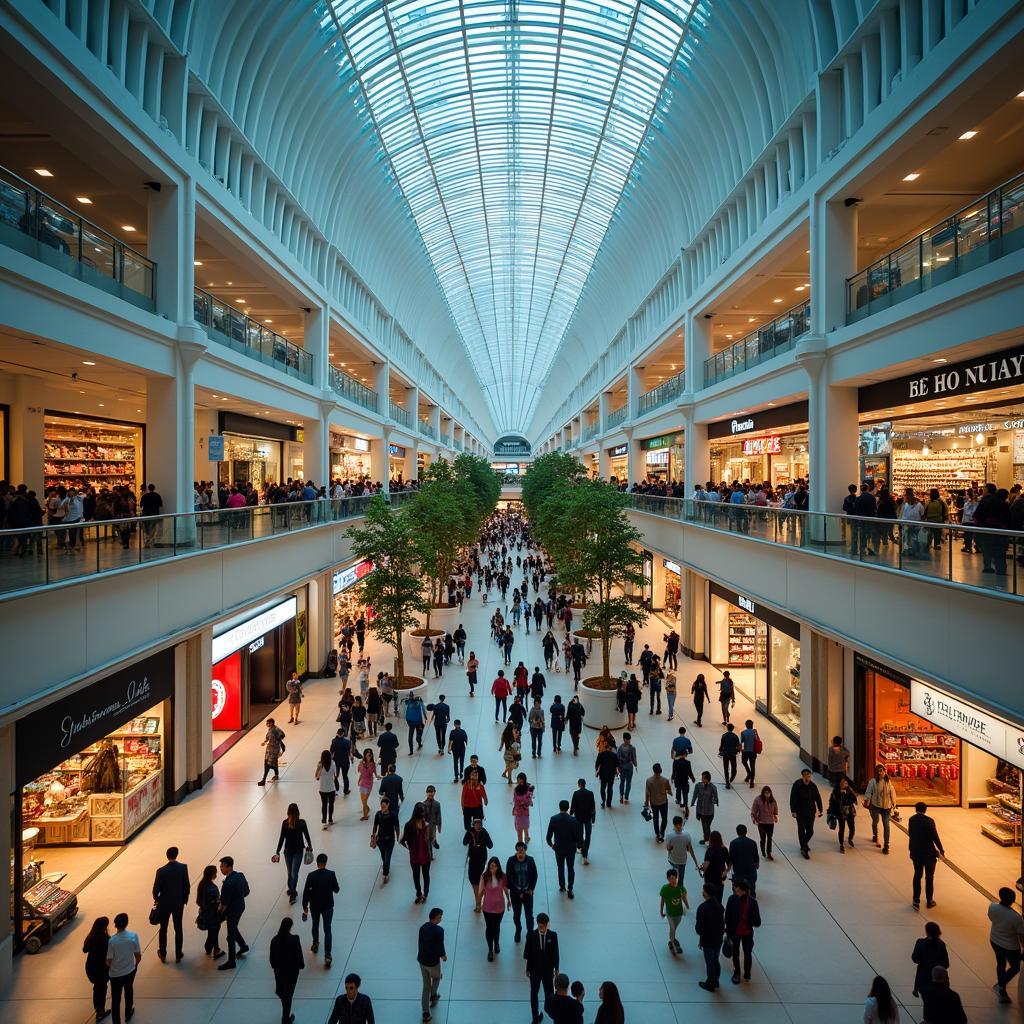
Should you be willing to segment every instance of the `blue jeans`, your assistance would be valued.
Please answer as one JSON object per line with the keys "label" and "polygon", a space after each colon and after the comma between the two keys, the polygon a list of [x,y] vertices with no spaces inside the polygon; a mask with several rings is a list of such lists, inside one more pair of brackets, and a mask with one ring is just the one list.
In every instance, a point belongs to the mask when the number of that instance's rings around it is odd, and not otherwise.
{"label": "blue jeans", "polygon": [[324,942],[324,951],[326,956],[330,956],[332,951],[332,923],[334,906],[320,909],[311,908],[310,912],[312,921],[312,939],[314,944],[318,943],[320,923],[323,922]]}
{"label": "blue jeans", "polygon": [[300,850],[293,853],[286,852],[282,855],[285,861],[287,873],[287,891],[289,895],[293,897],[297,896],[297,891],[300,869],[303,862],[304,850]]}
{"label": "blue jeans", "polygon": [[628,799],[630,794],[633,772],[633,767],[623,768],[620,765],[619,778],[620,799]]}
{"label": "blue jeans", "polygon": [[888,848],[890,841],[890,817],[891,813],[890,809],[884,808],[879,808],[869,804],[869,811],[872,822],[872,832],[873,840],[877,840],[878,836],[878,823],[880,818],[883,825],[883,847]]}
{"label": "blue jeans", "polygon": [[668,717],[671,721],[674,715],[674,708],[676,697],[676,692],[667,692],[666,695]]}

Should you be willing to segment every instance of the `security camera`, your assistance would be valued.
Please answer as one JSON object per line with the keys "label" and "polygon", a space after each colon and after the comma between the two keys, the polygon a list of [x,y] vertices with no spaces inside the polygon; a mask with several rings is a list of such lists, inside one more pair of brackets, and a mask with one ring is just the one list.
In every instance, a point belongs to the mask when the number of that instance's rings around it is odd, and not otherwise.
{"label": "security camera", "polygon": [[71,380],[73,381],[77,381],[78,379],[78,373],[76,372],[72,372],[71,375]]}
{"label": "security camera", "polygon": [[853,207],[863,202],[862,198],[856,197],[848,197],[844,200],[844,204],[846,208]]}
{"label": "security camera", "polygon": [[156,181],[146,181],[143,186],[145,189],[150,190],[156,192],[160,192],[162,187],[160,182]]}
{"label": "security camera", "polygon": [[715,314],[713,312],[709,312],[704,314],[704,319],[708,319],[708,320],[712,319]]}

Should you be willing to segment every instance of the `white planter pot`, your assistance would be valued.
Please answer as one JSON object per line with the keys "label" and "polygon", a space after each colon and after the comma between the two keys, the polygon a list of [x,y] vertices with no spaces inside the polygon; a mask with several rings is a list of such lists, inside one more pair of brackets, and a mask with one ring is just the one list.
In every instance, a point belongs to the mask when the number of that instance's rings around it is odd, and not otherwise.
{"label": "white planter pot", "polygon": [[460,610],[457,604],[453,606],[447,606],[431,609],[430,618],[431,628],[446,630],[452,633],[459,623]]}
{"label": "white planter pot", "polygon": [[404,717],[404,709],[401,702],[415,693],[418,696],[426,703],[427,697],[428,684],[425,680],[423,683],[415,687],[408,689],[395,691],[399,704],[399,718]]}
{"label": "white planter pot", "polygon": [[[422,636],[414,636],[410,631],[403,634],[403,650],[407,661],[406,670],[417,675],[421,674],[422,659]],[[443,633],[443,627],[435,626],[432,621],[431,630],[442,630],[431,638],[434,643]]]}
{"label": "white planter pot", "polygon": [[622,729],[627,723],[626,711],[620,712],[617,707],[615,690],[599,690],[588,687],[584,678],[580,684],[578,695],[585,711],[584,725],[597,730],[606,725],[612,729]]}

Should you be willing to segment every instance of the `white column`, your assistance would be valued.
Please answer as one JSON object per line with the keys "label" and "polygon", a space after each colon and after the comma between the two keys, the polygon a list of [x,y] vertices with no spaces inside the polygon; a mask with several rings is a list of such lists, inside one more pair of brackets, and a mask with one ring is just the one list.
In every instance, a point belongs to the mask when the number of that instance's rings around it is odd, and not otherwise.
{"label": "white column", "polygon": [[641,371],[632,365],[627,372],[627,422],[631,422],[637,415],[640,395],[644,392]]}
{"label": "white column", "polygon": [[316,419],[303,419],[303,475],[307,481],[311,480],[316,487],[330,483],[330,448],[329,415],[336,407],[333,398],[323,397],[320,402],[320,416]]}
{"label": "white column", "polygon": [[162,182],[159,191],[149,190],[147,212],[147,254],[156,264],[156,310],[175,323],[193,322],[194,261],[195,257],[195,192],[193,179],[187,178],[180,184],[168,181]]}
{"label": "white column", "polygon": [[692,658],[702,658],[705,653],[705,642],[707,607],[707,586],[705,578],[683,567],[681,581],[681,615],[682,619],[681,642],[683,653]]}
{"label": "white column", "polygon": [[630,427],[627,431],[628,437],[628,453],[627,460],[628,482],[630,486],[638,482],[642,482],[646,475],[646,468],[640,439],[634,435],[634,430]]}
{"label": "white column", "polygon": [[441,415],[442,411],[440,405],[436,405],[429,411],[428,418],[429,422],[434,432],[434,438],[439,447],[441,443]]}
{"label": "white column", "polygon": [[414,385],[406,392],[406,401],[405,408],[409,411],[411,418],[411,426],[414,431],[418,430],[419,406],[419,388]]}
{"label": "white column", "polygon": [[390,372],[390,364],[388,360],[383,360],[374,364],[374,374],[372,386],[378,397],[378,405],[377,410],[383,419],[387,420],[389,416]]}
{"label": "white column", "polygon": [[710,473],[710,450],[707,424],[695,422],[694,408],[691,394],[687,393],[683,396],[684,400],[682,407],[684,419],[684,478],[686,494],[691,494],[697,483],[706,483]]}
{"label": "white column", "polygon": [[305,317],[303,332],[303,349],[313,357],[313,385],[321,390],[329,389],[330,341],[330,312],[326,306],[314,306]]}
{"label": "white column", "polygon": [[371,476],[374,482],[382,482],[385,491],[389,491],[389,445],[391,441],[391,430],[385,427],[382,439],[374,438],[370,439],[370,456]]}
{"label": "white column", "polygon": [[813,333],[823,335],[844,325],[846,316],[846,280],[857,271],[858,209],[856,204],[847,207],[843,200],[826,202],[820,197],[815,197],[811,206],[810,229],[810,277],[811,329]]}
{"label": "white column", "polygon": [[610,479],[611,473],[611,459],[608,448],[602,441],[598,453],[598,471],[600,478],[606,481]]}
{"label": "white column", "polygon": [[598,404],[599,436],[604,434],[607,429],[607,419],[609,410],[610,398],[610,394],[605,391],[599,393]]}
{"label": "white column", "polygon": [[710,356],[712,347],[711,328],[712,321],[705,318],[703,314],[690,311],[686,316],[684,332],[685,365],[686,373],[686,390],[696,394],[704,389],[704,362]]}
{"label": "white column", "polygon": [[665,593],[666,573],[663,563],[663,556],[656,552],[652,552],[652,610],[662,610],[665,606]]}
{"label": "white column", "polygon": [[10,433],[9,446],[10,464],[8,476],[14,486],[24,482],[29,490],[34,490],[40,505],[44,503],[43,453],[44,449],[44,406],[40,400],[41,381],[37,378],[23,375],[15,375],[13,379],[13,402],[9,410]]}

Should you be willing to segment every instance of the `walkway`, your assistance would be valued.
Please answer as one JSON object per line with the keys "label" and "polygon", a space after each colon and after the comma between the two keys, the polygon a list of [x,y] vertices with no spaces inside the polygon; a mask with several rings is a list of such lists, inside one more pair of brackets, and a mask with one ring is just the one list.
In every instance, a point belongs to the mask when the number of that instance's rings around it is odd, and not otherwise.
{"label": "walkway", "polygon": [[[381,889],[378,855],[370,849],[355,794],[344,801],[332,832],[319,831],[313,766],[334,731],[336,688],[332,681],[310,681],[301,726],[287,728],[288,762],[279,785],[259,789],[261,730],[250,734],[219,761],[209,787],[158,816],[80,896],[81,913],[72,927],[39,955],[16,958],[15,985],[0,1007],[4,1024],[88,1024],[92,1010],[79,947],[93,917],[126,910],[146,949],[136,985],[138,1024],[243,1024],[280,1019],[267,956],[268,942],[288,908],[283,867],[269,862],[287,802],[297,800],[310,822],[315,845],[329,854],[343,886],[335,918],[334,967],[328,972],[308,953],[309,927],[298,922],[308,965],[298,984],[296,1024],[323,1024],[346,971],[360,972],[381,1024],[419,1021],[415,934],[426,914],[414,902],[405,852],[398,849],[391,884]],[[535,909],[548,911],[561,938],[563,969],[586,985],[586,1022],[594,1021],[599,982],[611,977],[623,991],[629,1024],[680,1024],[694,1020],[740,1024],[854,1024],[861,1021],[864,996],[876,971],[888,977],[906,1010],[903,1021],[920,1020],[920,1004],[911,998],[910,950],[926,919],[909,906],[910,870],[903,833],[893,833],[893,856],[883,857],[865,839],[867,819],[861,815],[857,849],[841,857],[823,821],[815,836],[811,861],[799,859],[791,818],[780,822],[775,862],[762,867],[759,890],[764,925],[757,934],[753,983],[734,988],[725,969],[722,989],[712,996],[697,987],[703,964],[689,916],[679,931],[685,955],[670,956],[656,898],[666,870],[664,853],[640,815],[643,781],[654,758],[665,763],[676,725],[642,715],[636,735],[641,766],[631,805],[602,812],[594,832],[591,867],[578,866],[575,902],[558,894],[553,858],[536,838],[534,850],[542,871]],[[445,908],[448,956],[436,1024],[524,1024],[529,1016],[527,983],[507,915],[500,956],[488,964],[482,918],[474,914],[461,851],[461,822],[449,764],[425,743],[423,752],[398,760],[410,799],[419,797],[428,783],[437,784],[446,820],[429,903]],[[201,938],[186,914],[186,961],[161,965],[156,956],[156,930],[147,923],[151,877],[170,843],[178,844],[195,880],[202,866],[230,853],[253,887],[242,928],[252,951],[236,972],[219,972],[201,953]],[[1016,1016],[995,1003],[984,899],[958,876],[939,866],[935,918],[941,923],[952,954],[952,976],[973,1024],[986,1024]],[[580,776],[593,777],[593,730],[586,730],[584,753],[524,759],[522,766],[537,783],[534,837],[542,837],[544,824]],[[469,700],[462,671],[454,666],[430,694],[445,692],[493,781],[502,770],[490,697]],[[796,746],[761,718],[758,724],[766,743],[757,781],[771,784],[783,803],[800,766]],[[502,859],[512,852],[514,839],[506,786],[490,783],[487,823]],[[485,642],[488,615],[475,595],[464,622],[490,681],[500,663],[496,649]],[[718,729],[710,714],[699,731],[683,715],[696,743],[694,769],[717,768]],[[716,824],[727,837],[747,818],[751,790],[724,791]],[[519,632],[514,656],[539,661],[539,641]],[[680,662],[681,686],[706,666]],[[663,625],[654,618],[641,639],[660,640]],[[548,694],[571,692],[558,674]],[[692,900],[698,898],[692,864],[687,874]],[[752,713],[740,700],[737,718]]]}

